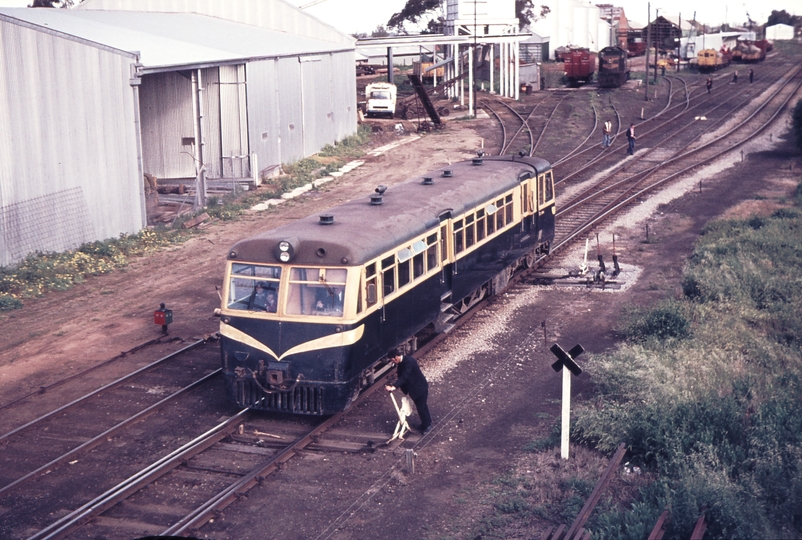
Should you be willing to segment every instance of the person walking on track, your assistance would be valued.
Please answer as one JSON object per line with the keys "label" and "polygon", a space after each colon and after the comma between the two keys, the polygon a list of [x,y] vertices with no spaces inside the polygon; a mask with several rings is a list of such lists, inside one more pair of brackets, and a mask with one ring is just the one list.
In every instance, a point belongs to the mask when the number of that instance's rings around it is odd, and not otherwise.
{"label": "person walking on track", "polygon": [[604,148],[609,147],[612,141],[611,133],[612,125],[610,121],[606,121],[603,126],[603,140],[602,147]]}
{"label": "person walking on track", "polygon": [[634,131],[635,126],[633,122],[626,131],[626,135],[628,142],[628,154],[634,155],[635,141],[636,139]]}

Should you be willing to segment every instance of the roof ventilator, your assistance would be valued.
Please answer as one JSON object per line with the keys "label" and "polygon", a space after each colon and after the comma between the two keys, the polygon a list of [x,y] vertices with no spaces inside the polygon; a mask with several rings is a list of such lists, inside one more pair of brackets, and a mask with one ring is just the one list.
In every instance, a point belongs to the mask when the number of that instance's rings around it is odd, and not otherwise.
{"label": "roof ventilator", "polygon": [[483,164],[483,160],[484,152],[479,152],[478,151],[477,156],[478,157],[472,158],[472,163],[474,166],[478,166]]}
{"label": "roof ventilator", "polygon": [[453,177],[453,171],[450,169],[444,169],[442,173],[442,177],[449,178]]}
{"label": "roof ventilator", "polygon": [[334,223],[334,216],[331,214],[323,214],[319,216],[319,224],[324,225],[330,225]]}
{"label": "roof ventilator", "polygon": [[387,189],[387,187],[383,185],[379,185],[375,190],[375,193],[370,195],[370,205],[381,205],[383,202],[383,194]]}
{"label": "roof ventilator", "polygon": [[434,183],[434,181],[432,177],[424,177],[422,183],[424,185],[433,185]]}

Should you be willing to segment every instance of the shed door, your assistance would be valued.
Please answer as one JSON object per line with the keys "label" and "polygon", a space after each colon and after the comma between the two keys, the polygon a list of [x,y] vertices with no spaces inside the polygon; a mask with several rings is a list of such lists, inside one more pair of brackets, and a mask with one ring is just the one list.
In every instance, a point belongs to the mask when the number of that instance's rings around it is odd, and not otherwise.
{"label": "shed door", "polygon": [[249,156],[245,70],[245,65],[219,66],[221,161],[221,177],[226,178],[246,178],[251,176],[249,162]]}

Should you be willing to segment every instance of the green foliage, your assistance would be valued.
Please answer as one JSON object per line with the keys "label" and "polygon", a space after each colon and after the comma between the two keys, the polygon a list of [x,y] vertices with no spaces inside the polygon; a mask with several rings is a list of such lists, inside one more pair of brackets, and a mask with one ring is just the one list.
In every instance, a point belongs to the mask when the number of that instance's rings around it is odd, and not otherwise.
{"label": "green foliage", "polygon": [[622,331],[626,339],[632,342],[643,343],[655,340],[662,341],[674,338],[681,339],[687,338],[690,333],[690,322],[686,315],[687,308],[680,301],[666,300],[653,307],[647,309],[633,308],[627,314]]}
{"label": "green foliage", "polygon": [[[670,508],[671,518],[666,537],[688,538],[700,514],[704,511],[708,526],[705,539],[793,538],[802,537],[802,325],[799,321],[802,308],[802,212],[795,208],[781,210],[770,216],[710,223],[696,247],[685,273],[684,290],[690,302],[670,301],[631,317],[626,333],[633,341],[611,353],[594,357],[592,364],[599,396],[592,406],[582,407],[573,426],[572,438],[609,452],[621,441],[627,442],[631,460],[660,479],[641,490],[638,500],[626,511],[612,509],[597,516],[590,525],[595,538],[628,539],[643,538],[648,534],[639,523],[653,525],[664,508]],[[693,320],[693,333],[686,332],[683,339],[672,339],[683,332],[663,333],[666,328],[688,329]]]}
{"label": "green foliage", "polygon": [[792,116],[793,131],[796,143],[798,149],[802,151],[802,100],[798,100],[794,108]]}

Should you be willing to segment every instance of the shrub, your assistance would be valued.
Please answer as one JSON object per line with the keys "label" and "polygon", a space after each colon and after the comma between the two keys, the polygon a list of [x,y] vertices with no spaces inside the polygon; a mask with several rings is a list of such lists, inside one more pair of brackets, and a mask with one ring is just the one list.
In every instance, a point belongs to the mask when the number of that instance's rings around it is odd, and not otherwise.
{"label": "shrub", "polygon": [[793,130],[797,147],[802,152],[802,100],[798,100],[794,108],[792,118],[793,126]]}
{"label": "shrub", "polygon": [[662,341],[673,338],[682,339],[688,337],[690,330],[690,323],[685,314],[686,309],[680,301],[666,300],[651,308],[645,309],[634,308],[630,310],[623,326],[622,332],[627,340],[638,343],[642,343],[652,340]]}

